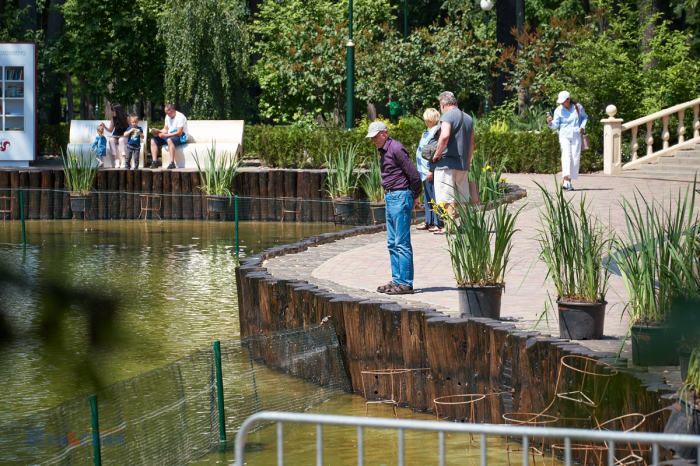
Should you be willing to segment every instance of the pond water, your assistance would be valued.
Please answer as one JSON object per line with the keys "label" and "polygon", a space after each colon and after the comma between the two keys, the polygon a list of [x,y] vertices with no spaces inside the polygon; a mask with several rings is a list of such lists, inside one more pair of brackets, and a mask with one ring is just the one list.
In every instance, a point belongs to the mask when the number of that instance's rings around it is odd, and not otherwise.
{"label": "pond water", "polygon": [[[234,223],[191,221],[27,221],[27,248],[22,249],[20,222],[0,222],[0,264],[10,269],[17,276],[36,283],[56,283],[107,294],[120,302],[115,327],[116,342],[104,349],[92,347],[88,341],[89,329],[85,316],[77,310],[70,312],[50,330],[58,336],[52,345],[45,345],[36,332],[42,295],[12,286],[2,291],[1,299],[11,327],[17,337],[0,352],[0,425],[90,392],[101,386],[132,377],[173,361],[216,340],[224,341],[239,335],[235,269]],[[240,224],[241,256],[249,255],[275,245],[287,244],[307,236],[342,229],[331,224],[244,222]],[[289,425],[285,427],[286,464],[300,465],[315,464],[315,426]],[[356,428],[329,428],[324,433],[326,464],[343,465],[357,464]],[[370,430],[365,431],[366,464],[397,464],[397,441],[395,431]],[[276,426],[269,426],[249,435],[247,464],[276,464]],[[437,434],[412,433],[406,432],[406,464],[437,463]],[[472,444],[466,436],[446,435],[447,464],[479,464],[479,442]],[[311,412],[363,416],[366,410],[362,396],[345,394],[313,408]],[[502,438],[490,438],[489,464],[509,465]],[[194,464],[234,464],[233,451],[209,454]],[[399,418],[434,419],[432,415],[399,408]],[[393,416],[389,406],[371,405],[371,416]],[[280,386],[306,383],[280,374]],[[513,455],[513,464],[521,464],[520,455]]]}
{"label": "pond water", "polygon": [[[87,319],[79,311],[71,312],[51,330],[58,335],[52,345],[42,344],[36,328],[41,316],[37,310],[42,299],[39,293],[15,289],[3,289],[3,302],[9,325],[17,337],[0,352],[0,424],[92,391],[98,386],[129,378],[170,362],[216,340],[225,341],[239,335],[238,308],[234,268],[238,262],[235,253],[235,224],[230,222],[176,221],[53,221],[26,221],[27,248],[22,248],[20,222],[0,222],[0,264],[32,282],[53,282],[91,291],[106,293],[119,302],[114,331],[117,340],[109,349],[94,348],[89,344]],[[277,222],[241,222],[239,226],[241,257],[253,254],[270,247],[294,242],[307,236],[343,229],[332,224]]]}

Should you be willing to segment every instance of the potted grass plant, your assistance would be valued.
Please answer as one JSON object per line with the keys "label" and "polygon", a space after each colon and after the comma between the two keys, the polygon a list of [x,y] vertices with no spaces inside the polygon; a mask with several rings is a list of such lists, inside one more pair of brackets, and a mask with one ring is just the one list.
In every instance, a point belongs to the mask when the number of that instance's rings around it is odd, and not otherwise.
{"label": "potted grass plant", "polygon": [[83,155],[81,151],[79,158],[74,151],[72,151],[67,154],[63,153],[63,168],[66,188],[70,191],[71,208],[73,212],[85,212],[90,210],[91,199],[90,194],[98,170],[98,166],[94,164],[91,158]]}
{"label": "potted grass plant", "polygon": [[506,169],[507,157],[505,157],[497,164],[492,165],[490,161],[486,159],[483,147],[478,154],[475,154],[471,162],[471,168],[469,172],[469,180],[477,182],[479,190],[479,198],[481,202],[487,204],[491,201],[495,201],[499,199],[508,192],[508,186],[505,179],[502,175]]}
{"label": "potted grass plant", "polygon": [[[688,371],[681,389],[679,393],[678,401],[671,406],[671,413],[664,429],[664,433],[677,434],[697,435],[700,434],[700,407],[698,406],[700,389],[700,347],[695,347],[692,351],[689,362]],[[698,451],[697,447],[674,445],[664,445],[665,448],[672,450],[677,455],[688,460],[696,460]]]}
{"label": "potted grass plant", "polygon": [[612,238],[609,228],[601,224],[597,217],[589,213],[589,206],[584,195],[576,205],[573,200],[565,198],[562,189],[553,193],[538,184],[543,196],[543,208],[540,212],[541,227],[538,237],[541,258],[547,266],[548,271],[547,278],[551,279],[556,289],[560,338],[576,340],[589,339],[599,339],[603,337],[606,303],[605,299],[608,288],[609,268],[604,265],[604,258],[607,256]]}
{"label": "potted grass plant", "polygon": [[373,224],[380,224],[386,222],[386,208],[384,200],[384,191],[381,183],[382,181],[380,163],[378,159],[374,158],[369,161],[369,168],[367,172],[363,174],[360,179],[359,183],[365,192],[369,200],[371,216]]}
{"label": "potted grass plant", "polygon": [[624,310],[630,317],[630,327],[627,333],[632,335],[633,364],[644,366],[663,366],[679,364],[677,347],[680,336],[676,330],[680,325],[670,326],[674,301],[698,289],[694,276],[697,272],[697,246],[693,229],[693,214],[695,198],[695,183],[686,189],[685,197],[680,191],[677,201],[670,201],[667,209],[653,201],[649,202],[639,193],[635,194],[634,202],[625,199],[621,202],[625,217],[627,228],[623,235],[615,240],[613,257],[628,295],[628,301]]}
{"label": "potted grass plant", "polygon": [[500,318],[501,299],[505,284],[505,277],[512,247],[512,237],[516,231],[515,222],[522,208],[514,212],[508,212],[508,207],[505,203],[491,212],[458,199],[460,201],[454,210],[454,218],[446,214],[442,214],[447,230],[453,233],[446,236],[453,271],[457,282],[460,316],[464,318],[475,317]]}
{"label": "potted grass plant", "polygon": [[240,160],[235,154],[231,154],[225,151],[217,156],[215,146],[207,149],[207,155],[204,159],[204,171],[200,163],[198,155],[195,152],[195,159],[200,176],[201,185],[197,188],[206,194],[207,204],[208,211],[219,213],[227,210],[231,202],[232,193],[231,189],[233,181],[240,171]]}
{"label": "potted grass plant", "polygon": [[349,218],[353,213],[355,209],[354,202],[352,197],[358,184],[358,177],[355,171],[357,163],[357,146],[353,144],[339,148],[334,157],[329,154],[325,154],[325,164],[328,171],[326,182],[326,190],[333,202],[335,216],[343,218]]}

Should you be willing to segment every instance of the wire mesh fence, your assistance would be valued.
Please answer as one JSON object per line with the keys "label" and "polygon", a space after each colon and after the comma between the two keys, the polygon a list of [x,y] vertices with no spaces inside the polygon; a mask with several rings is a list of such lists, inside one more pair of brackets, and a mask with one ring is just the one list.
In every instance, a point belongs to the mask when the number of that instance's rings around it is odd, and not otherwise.
{"label": "wire mesh fence", "polygon": [[[82,396],[45,411],[31,415],[12,424],[0,426],[0,465],[97,465],[93,437],[94,415],[98,415],[101,465],[183,465],[200,458],[220,445],[219,407],[217,403],[215,360],[215,351],[208,347],[194,352],[172,363],[136,377],[109,386],[97,393],[97,411],[92,411],[88,396]],[[333,324],[326,323],[312,327],[222,342],[221,359],[226,436],[232,442],[243,421],[251,415],[262,410],[301,412],[351,390],[343,365]]]}
{"label": "wire mesh fence", "polygon": [[28,220],[71,219],[99,220],[106,219],[141,219],[182,220],[257,221],[304,222],[331,222],[358,225],[377,224],[385,222],[384,203],[374,204],[362,199],[350,199],[340,200],[293,197],[231,196],[211,196],[203,194],[187,194],[116,191],[98,191],[83,195],[76,195],[62,189],[14,188],[0,188],[0,220],[19,220],[23,217]]}

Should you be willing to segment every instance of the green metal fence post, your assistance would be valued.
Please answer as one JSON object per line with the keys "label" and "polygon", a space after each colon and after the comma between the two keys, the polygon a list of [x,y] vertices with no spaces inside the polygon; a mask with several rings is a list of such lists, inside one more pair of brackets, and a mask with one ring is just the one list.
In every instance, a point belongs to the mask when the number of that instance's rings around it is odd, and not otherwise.
{"label": "green metal fence post", "polygon": [[98,412],[97,399],[95,394],[89,396],[91,411],[92,434],[93,446],[94,466],[101,466],[101,450],[99,428]]}
{"label": "green metal fence post", "polygon": [[235,248],[236,254],[238,257],[239,253],[239,227],[238,204],[238,197],[236,194],[234,197],[235,223]]}
{"label": "green metal fence post", "polygon": [[214,345],[216,376],[217,399],[219,418],[220,449],[224,449],[226,445],[226,436],[225,415],[224,406],[223,383],[222,378],[221,357],[220,342],[215,340]]}
{"label": "green metal fence post", "polygon": [[23,246],[26,246],[25,219],[24,215],[23,200],[23,192],[21,188],[19,188],[19,197],[20,209],[21,223],[21,227]]}

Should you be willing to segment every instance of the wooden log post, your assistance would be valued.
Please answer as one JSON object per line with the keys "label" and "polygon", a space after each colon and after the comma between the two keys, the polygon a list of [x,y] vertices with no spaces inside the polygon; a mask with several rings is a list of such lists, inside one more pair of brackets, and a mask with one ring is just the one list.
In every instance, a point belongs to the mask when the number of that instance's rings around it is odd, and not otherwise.
{"label": "wooden log post", "polygon": [[104,219],[108,218],[108,193],[107,195],[108,187],[107,170],[99,170],[96,177],[97,182],[98,198],[98,213],[97,219]]}
{"label": "wooden log post", "polygon": [[260,192],[259,187],[258,172],[247,172],[246,175],[247,183],[249,191],[248,192],[251,197],[250,207],[251,213],[251,220],[256,221],[260,221],[260,198],[259,200]]}
{"label": "wooden log post", "polygon": [[41,203],[41,194],[40,190],[42,185],[41,176],[41,171],[34,170],[29,172],[29,188],[31,188],[29,192],[29,204],[28,219],[40,219]]}
{"label": "wooden log post", "polygon": [[132,199],[132,219],[138,219],[140,214],[140,199],[139,194],[141,191],[141,181],[143,176],[145,176],[146,170],[134,170],[133,187],[130,195]]}
{"label": "wooden log post", "polygon": [[[126,205],[126,219],[133,219],[138,217],[138,213],[135,213],[134,204],[135,188],[136,180],[136,176],[140,174],[138,170],[130,170],[126,172],[126,187],[125,191]],[[139,177],[139,183],[140,181],[140,176]]]}
{"label": "wooden log post", "polygon": [[276,183],[275,170],[271,170],[267,172],[267,196],[270,198],[267,204],[268,212],[268,219],[272,221],[279,220],[279,210],[277,206],[277,201],[275,200],[276,194]]}
{"label": "wooden log post", "polygon": [[409,408],[425,410],[432,401],[428,399],[430,378],[430,369],[428,361],[425,323],[427,319],[425,318],[426,314],[432,314],[431,310],[420,309],[393,304],[382,306],[399,306],[401,315],[401,344],[405,367],[413,370],[407,382],[407,402]]}
{"label": "wooden log post", "polygon": [[19,194],[19,189],[21,185],[20,176],[20,171],[12,171],[10,177],[10,182],[13,189],[12,194],[12,208],[11,219],[16,220],[20,219]]}
{"label": "wooden log post", "polygon": [[108,206],[108,211],[109,219],[119,219],[119,198],[118,194],[119,186],[119,171],[115,170],[110,170],[107,176],[109,193],[108,198],[109,205]]}
{"label": "wooden log post", "polygon": [[200,184],[200,176],[199,172],[191,172],[190,177],[191,191],[193,196],[192,200],[193,216],[194,219],[203,219],[206,215],[203,209],[203,201],[202,192],[199,188]]}
{"label": "wooden log post", "polygon": [[311,194],[310,173],[306,170],[300,170],[298,174],[298,196],[304,199],[301,205],[301,211],[297,219],[299,221],[307,222],[311,221],[311,205],[309,201]]}
{"label": "wooden log post", "polygon": [[171,190],[172,194],[171,217],[173,219],[182,219],[182,197],[181,174],[180,172],[172,171],[171,174]]}
{"label": "wooden log post", "polygon": [[59,219],[67,219],[71,218],[70,200],[68,191],[65,187],[65,176],[64,171],[60,170],[55,172],[55,183],[54,185],[56,190],[61,190],[61,192],[57,192],[54,203],[55,212],[54,218]]}
{"label": "wooden log post", "polygon": [[[464,363],[467,344],[467,319],[456,319],[445,317],[432,317],[427,320],[426,332],[428,363],[431,369],[432,389],[430,395],[433,399],[438,397],[465,393],[463,375],[461,368]],[[469,418],[469,411],[465,405],[458,405],[451,408],[440,408],[440,416],[452,419],[464,420]],[[434,411],[432,403],[428,410]],[[460,361],[456,365],[455,361]]]}
{"label": "wooden log post", "polygon": [[319,171],[313,171],[309,173],[310,179],[310,206],[311,208],[310,221],[314,222],[318,222],[322,221],[322,204],[319,202],[323,193],[320,192],[321,186],[321,177]]}
{"label": "wooden log post", "polygon": [[268,196],[268,185],[269,171],[261,171],[258,173],[259,195],[261,197],[260,204],[260,219],[264,221],[270,220],[270,209]]}
{"label": "wooden log post", "polygon": [[163,192],[163,210],[162,219],[172,219],[172,198],[171,194],[172,186],[172,172],[169,170],[162,171],[163,182],[162,186]]}
{"label": "wooden log post", "polygon": [[180,172],[180,181],[181,185],[180,187],[182,199],[182,213],[181,218],[184,220],[190,220],[194,218],[193,211],[193,206],[192,183],[191,176],[189,172]]}
{"label": "wooden log post", "polygon": [[275,219],[278,220],[282,220],[282,208],[283,202],[279,199],[285,196],[285,171],[281,170],[274,170],[272,173],[274,177],[274,195],[276,199],[274,203]]}
{"label": "wooden log post", "polygon": [[320,178],[321,190],[321,198],[323,201],[321,208],[322,214],[322,222],[333,222],[334,220],[332,203],[326,187],[327,172],[323,171]]}
{"label": "wooden log post", "polygon": [[41,185],[40,208],[40,219],[45,220],[52,219],[54,211],[53,208],[53,202],[54,194],[53,190],[54,180],[54,170],[43,170],[41,173]]}
{"label": "wooden log post", "polygon": [[[297,197],[297,175],[296,171],[292,170],[284,170],[284,197],[292,198]],[[292,214],[285,214],[285,221],[296,221],[296,217]]]}
{"label": "wooden log post", "polygon": [[[161,195],[160,208],[158,211],[158,215],[163,219],[163,207],[164,203],[163,198],[163,171],[149,171],[142,174],[142,186],[147,185],[143,188],[144,193],[152,193],[155,195]],[[158,201],[154,199],[157,205]]]}
{"label": "wooden log post", "polygon": [[126,181],[127,175],[134,172],[131,170],[119,170],[118,183],[119,183],[118,206],[119,215],[118,216],[119,219],[127,219],[127,196]]}
{"label": "wooden log post", "polygon": [[[7,220],[11,219],[12,199],[11,189],[0,189],[0,197],[7,198],[10,199],[0,199],[0,210],[7,211],[0,214],[0,220]],[[0,187],[5,188],[11,188],[10,172],[3,169],[0,173]]]}

